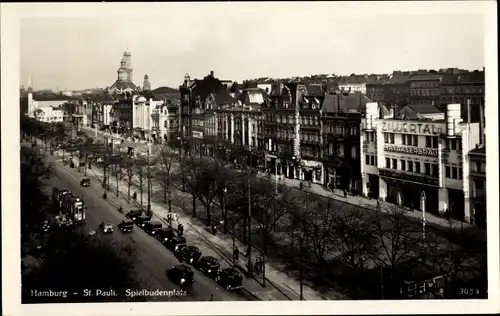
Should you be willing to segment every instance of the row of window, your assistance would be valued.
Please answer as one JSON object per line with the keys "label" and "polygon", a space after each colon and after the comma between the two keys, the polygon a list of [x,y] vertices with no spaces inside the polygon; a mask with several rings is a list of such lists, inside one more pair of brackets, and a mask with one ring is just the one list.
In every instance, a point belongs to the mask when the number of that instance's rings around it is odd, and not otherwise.
{"label": "row of window", "polygon": [[445,177],[451,179],[463,180],[462,168],[453,166],[446,165],[445,168]]}
{"label": "row of window", "polygon": [[471,166],[472,172],[482,173],[486,173],[486,163],[481,161],[471,161]]}
{"label": "row of window", "polygon": [[411,96],[421,96],[425,97],[432,96],[438,96],[440,95],[440,91],[436,89],[429,90],[425,89],[423,90],[411,90],[410,93]]}
{"label": "row of window", "polygon": [[366,155],[365,157],[365,161],[366,165],[377,166],[377,157],[374,155]]}
{"label": "row of window", "polygon": [[[327,149],[327,151],[328,155],[332,156],[334,155],[338,157],[343,158],[345,155],[344,149],[344,145],[343,144],[339,144],[335,147],[333,143],[329,143]],[[358,157],[358,150],[357,146],[351,146],[350,148],[351,158],[355,159],[356,158]]]}
{"label": "row of window", "polygon": [[433,164],[424,162],[422,171],[421,165],[422,163],[418,161],[405,160],[403,159],[399,160],[395,158],[386,158],[386,168],[411,172],[416,173],[422,173],[431,176],[439,176],[438,169],[438,164]]}

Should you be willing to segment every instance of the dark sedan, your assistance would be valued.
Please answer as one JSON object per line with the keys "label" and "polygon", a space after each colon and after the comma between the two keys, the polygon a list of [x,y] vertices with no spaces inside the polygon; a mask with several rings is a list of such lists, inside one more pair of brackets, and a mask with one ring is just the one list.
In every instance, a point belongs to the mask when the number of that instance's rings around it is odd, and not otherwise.
{"label": "dark sedan", "polygon": [[220,262],[214,257],[212,256],[204,256],[200,258],[196,264],[197,269],[199,270],[205,274],[213,278],[215,278],[216,277],[221,266]]}
{"label": "dark sedan", "polygon": [[184,246],[178,253],[179,258],[182,260],[191,264],[195,263],[201,258],[202,254],[198,247],[194,246]]}
{"label": "dark sedan", "polygon": [[157,230],[162,228],[162,223],[158,221],[149,221],[145,223],[143,228],[145,232],[149,234],[150,235],[154,236]]}
{"label": "dark sedan", "polygon": [[145,215],[141,215],[141,216],[136,217],[135,221],[134,221],[139,227],[144,228],[146,223],[150,221],[152,217],[150,216]]}
{"label": "dark sedan", "polygon": [[80,185],[83,187],[90,187],[91,183],[90,179],[86,178],[85,178],[80,181]]}
{"label": "dark sedan", "polygon": [[238,289],[242,287],[242,282],[243,278],[242,276],[236,269],[232,268],[226,268],[221,270],[220,270],[217,276],[216,275],[215,281],[225,288],[227,290],[234,290]]}
{"label": "dark sedan", "polygon": [[119,225],[118,223],[118,228],[123,232],[132,232],[134,229],[133,221],[127,220],[123,220]]}
{"label": "dark sedan", "polygon": [[168,270],[166,272],[169,279],[177,284],[181,285],[185,285],[192,284],[194,281],[194,273],[190,267],[186,265],[182,264],[179,264]]}
{"label": "dark sedan", "polygon": [[185,246],[186,246],[186,238],[178,236],[175,236],[171,238],[164,242],[165,246],[171,250],[177,253],[178,252]]}
{"label": "dark sedan", "polygon": [[126,215],[127,218],[133,221],[135,221],[137,217],[141,216],[143,212],[140,210],[130,210]]}
{"label": "dark sedan", "polygon": [[156,239],[157,239],[162,242],[165,242],[170,239],[174,237],[175,237],[175,233],[172,227],[164,227],[162,228],[157,230],[155,234]]}

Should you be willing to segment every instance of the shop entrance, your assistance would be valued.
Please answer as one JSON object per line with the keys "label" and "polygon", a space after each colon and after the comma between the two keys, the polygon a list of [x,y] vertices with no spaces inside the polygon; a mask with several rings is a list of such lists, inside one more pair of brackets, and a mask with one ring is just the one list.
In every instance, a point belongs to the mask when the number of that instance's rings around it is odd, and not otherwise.
{"label": "shop entrance", "polygon": [[307,181],[312,181],[313,177],[312,170],[305,170],[305,168],[303,172],[304,176],[304,180]]}
{"label": "shop entrance", "polygon": [[295,178],[295,172],[294,167],[293,165],[289,165],[289,167],[288,178],[293,179]]}
{"label": "shop entrance", "polygon": [[372,195],[370,196],[375,199],[378,199],[379,197],[379,178],[377,175],[369,174],[368,181],[369,179],[368,186],[368,193]]}

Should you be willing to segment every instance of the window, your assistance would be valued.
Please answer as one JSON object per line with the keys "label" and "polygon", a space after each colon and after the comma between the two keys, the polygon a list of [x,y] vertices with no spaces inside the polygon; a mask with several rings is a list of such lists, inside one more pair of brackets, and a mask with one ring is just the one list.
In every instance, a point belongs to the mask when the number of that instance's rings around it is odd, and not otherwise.
{"label": "window", "polygon": [[365,156],[366,164],[370,165],[370,155],[367,155]]}
{"label": "window", "polygon": [[408,161],[408,171],[413,172],[413,161]]}
{"label": "window", "polygon": [[450,149],[452,150],[456,150],[457,148],[457,143],[456,139],[451,139],[450,142]]}
{"label": "window", "polygon": [[401,160],[401,170],[405,171],[406,169],[406,161],[405,160]]}
{"label": "window", "polygon": [[418,135],[413,135],[413,141],[412,145],[418,147]]}
{"label": "window", "polygon": [[458,168],[458,179],[461,180],[463,179],[463,173],[462,168]]}
{"label": "window", "polygon": [[397,167],[397,159],[394,159],[393,157],[392,162],[392,169],[397,169],[395,170],[399,169]]}
{"label": "window", "polygon": [[452,179],[458,179],[458,169],[459,168],[455,167],[450,168],[452,169]]}
{"label": "window", "polygon": [[338,147],[338,156],[340,157],[344,157],[344,148],[343,144],[340,144]]}
{"label": "window", "polygon": [[376,156],[371,156],[371,165],[376,166],[377,162],[376,164]]}
{"label": "window", "polygon": [[430,163],[424,163],[424,172],[426,175],[430,175],[431,173]]}
{"label": "window", "polygon": [[473,198],[484,198],[485,196],[485,182],[482,180],[474,180],[473,183],[473,193],[472,191]]}
{"label": "window", "polygon": [[394,133],[390,133],[390,143],[393,144],[395,143],[394,139],[395,139]]}
{"label": "window", "polygon": [[389,143],[389,133],[384,133],[384,143]]}
{"label": "window", "polygon": [[352,146],[351,149],[351,158],[357,158],[357,150],[356,146]]}
{"label": "window", "polygon": [[451,170],[450,166],[445,166],[445,177],[447,178],[451,178]]}
{"label": "window", "polygon": [[390,158],[386,158],[386,168],[390,168]]}
{"label": "window", "polygon": [[420,162],[416,161],[418,162],[415,162],[415,171],[416,173],[420,173]]}
{"label": "window", "polygon": [[432,137],[430,136],[426,136],[426,146],[427,148],[431,148],[432,146]]}
{"label": "window", "polygon": [[432,167],[432,175],[434,176],[438,176],[439,174],[439,169],[438,164],[433,164]]}
{"label": "window", "polygon": [[438,137],[432,137],[432,148],[438,148],[438,144],[439,140]]}
{"label": "window", "polygon": [[[407,135],[403,134],[401,135],[402,137],[402,145],[407,145],[406,139],[407,139]],[[411,145],[410,142],[408,145]]]}

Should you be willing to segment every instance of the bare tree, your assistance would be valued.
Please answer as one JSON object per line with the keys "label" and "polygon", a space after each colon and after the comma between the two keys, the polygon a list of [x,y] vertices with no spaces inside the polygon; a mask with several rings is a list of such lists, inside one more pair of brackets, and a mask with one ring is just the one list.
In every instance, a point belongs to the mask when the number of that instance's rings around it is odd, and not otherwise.
{"label": "bare tree", "polygon": [[145,180],[148,181],[147,176],[148,178],[147,172],[147,168],[148,162],[144,160],[141,156],[141,158],[137,158],[134,165],[134,173],[137,175],[139,183],[140,202],[141,206],[143,206],[143,202],[144,184]]}
{"label": "bare tree", "polygon": [[172,167],[173,163],[176,159],[176,154],[168,147],[165,145],[161,147],[158,159],[157,160],[160,164],[161,168],[158,175],[160,176],[163,188],[164,204],[167,204],[167,195],[170,195],[171,188],[172,182]]}
{"label": "bare tree", "polygon": [[127,171],[127,175],[128,197],[128,201],[130,204],[131,188],[132,182],[134,174],[135,164],[135,160],[133,156],[128,156],[128,157],[125,161],[124,165]]}
{"label": "bare tree", "polygon": [[384,266],[394,268],[397,264],[410,258],[417,251],[422,240],[421,239],[422,234],[417,225],[410,223],[404,214],[405,210],[399,206],[389,205],[385,205],[386,211],[385,213],[380,210],[377,210],[372,220],[371,229],[379,251],[374,251],[372,259],[378,266]]}

